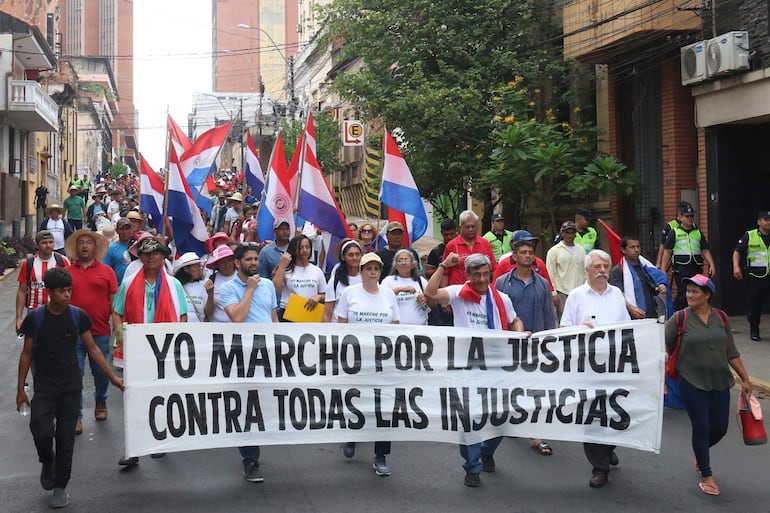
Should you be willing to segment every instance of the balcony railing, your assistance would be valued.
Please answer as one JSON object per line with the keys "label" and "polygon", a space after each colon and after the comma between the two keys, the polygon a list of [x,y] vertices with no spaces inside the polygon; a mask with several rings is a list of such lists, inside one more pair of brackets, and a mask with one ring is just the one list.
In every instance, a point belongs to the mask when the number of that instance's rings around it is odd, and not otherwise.
{"label": "balcony railing", "polygon": [[11,80],[9,89],[8,110],[8,120],[11,125],[22,130],[54,132],[58,130],[58,106],[54,100],[44,92],[37,82],[25,80]]}

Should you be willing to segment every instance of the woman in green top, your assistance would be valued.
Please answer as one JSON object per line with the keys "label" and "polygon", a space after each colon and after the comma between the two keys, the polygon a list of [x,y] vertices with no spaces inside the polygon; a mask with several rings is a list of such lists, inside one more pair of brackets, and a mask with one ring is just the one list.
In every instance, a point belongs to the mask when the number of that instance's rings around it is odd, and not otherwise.
{"label": "woman in green top", "polygon": [[678,317],[684,324],[676,367],[681,394],[690,418],[692,427],[692,444],[696,461],[696,470],[701,474],[700,489],[708,495],[719,495],[720,491],[712,475],[709,456],[709,448],[719,442],[727,431],[730,407],[730,389],[735,383],[730,370],[731,366],[742,380],[741,393],[751,393],[752,389],[749,378],[734,342],[726,314],[711,307],[710,301],[715,290],[713,281],[701,273],[685,279],[687,308],[666,322],[665,335],[667,352],[671,354],[677,346]]}

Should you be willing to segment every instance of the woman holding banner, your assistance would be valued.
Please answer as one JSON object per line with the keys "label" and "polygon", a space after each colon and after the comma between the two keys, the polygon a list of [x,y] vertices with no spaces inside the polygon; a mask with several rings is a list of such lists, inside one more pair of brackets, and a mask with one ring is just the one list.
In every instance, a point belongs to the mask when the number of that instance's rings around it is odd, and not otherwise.
{"label": "woman holding banner", "polygon": [[726,314],[720,310],[711,307],[710,302],[716,287],[711,279],[701,273],[682,280],[686,287],[685,295],[688,307],[679,311],[667,321],[665,331],[667,354],[678,353],[675,366],[682,397],[692,425],[692,445],[695,456],[696,471],[701,475],[700,490],[707,495],[718,496],[721,492],[713,477],[710,462],[710,447],[719,442],[727,431],[730,412],[730,389],[735,383],[730,368],[734,369],[741,379],[741,394],[749,394],[753,391],[749,378],[734,342],[732,332]]}
{"label": "woman holding banner", "polygon": [[[337,307],[338,323],[372,324],[397,324],[401,321],[396,297],[392,290],[386,287],[382,287],[379,282],[383,266],[382,260],[374,253],[368,253],[360,259],[362,283],[347,287],[342,293]],[[386,461],[386,455],[390,454],[391,442],[387,441],[377,441],[375,445],[375,458],[373,464],[373,469],[377,475],[385,477],[391,475],[391,470]],[[346,458],[352,458],[355,454],[355,442],[348,442],[343,448],[343,453]]]}
{"label": "woman holding banner", "polygon": [[331,277],[327,284],[325,292],[325,299],[323,317],[323,322],[337,322],[337,312],[336,310],[337,300],[345,289],[349,286],[361,283],[360,262],[362,255],[362,251],[358,241],[347,238],[342,240],[335,251],[335,256],[338,262],[332,270]]}
{"label": "woman holding banner", "polygon": [[320,304],[324,302],[326,285],[326,280],[323,272],[320,268],[309,261],[313,250],[311,241],[306,235],[300,234],[290,240],[287,251],[282,254],[280,260],[273,273],[273,282],[277,294],[280,298],[278,314],[280,320],[284,322],[283,315],[291,295],[296,294],[306,299],[305,308],[310,311]]}
{"label": "woman holding banner", "polygon": [[419,271],[412,251],[408,249],[399,249],[394,256],[394,266],[391,274],[382,280],[382,286],[391,289],[397,297],[401,324],[428,325],[428,315],[430,311],[430,307],[424,294],[424,290],[427,285],[427,281],[419,275]]}

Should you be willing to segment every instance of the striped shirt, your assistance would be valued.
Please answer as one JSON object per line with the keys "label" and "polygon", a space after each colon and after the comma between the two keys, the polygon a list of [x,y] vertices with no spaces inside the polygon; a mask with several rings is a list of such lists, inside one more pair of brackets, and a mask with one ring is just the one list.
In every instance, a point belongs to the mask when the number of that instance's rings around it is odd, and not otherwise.
{"label": "striped shirt", "polygon": [[[28,269],[28,260],[23,260],[17,282],[22,283],[28,283],[29,285],[25,306],[30,310],[34,309],[49,302],[48,293],[43,281],[43,276],[48,269],[57,267],[56,259],[52,254],[49,259],[44,261],[38,256],[34,257],[32,269]],[[69,260],[65,257],[61,257],[65,265],[69,265]]]}

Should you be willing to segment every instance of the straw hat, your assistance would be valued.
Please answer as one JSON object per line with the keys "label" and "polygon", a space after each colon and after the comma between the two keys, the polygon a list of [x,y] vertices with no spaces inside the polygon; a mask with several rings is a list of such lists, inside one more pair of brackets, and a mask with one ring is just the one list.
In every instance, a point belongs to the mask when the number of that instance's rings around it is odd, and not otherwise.
{"label": "straw hat", "polygon": [[109,243],[116,241],[118,238],[115,226],[108,224],[103,227],[101,231],[97,232],[101,234],[107,241]]}
{"label": "straw hat", "polygon": [[79,229],[67,238],[65,242],[65,251],[68,257],[72,260],[77,260],[77,243],[79,239],[84,236],[88,236],[92,238],[96,245],[95,259],[100,261],[105,257],[109,245],[106,238],[99,233],[88,229]]}
{"label": "straw hat", "polygon": [[60,204],[54,203],[47,207],[46,211],[49,215],[51,211],[52,210],[58,210],[60,213],[63,212],[63,208]]}

